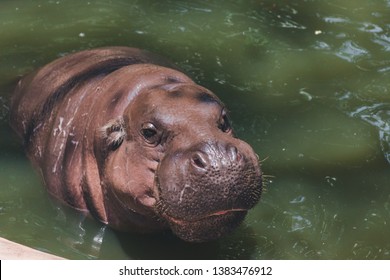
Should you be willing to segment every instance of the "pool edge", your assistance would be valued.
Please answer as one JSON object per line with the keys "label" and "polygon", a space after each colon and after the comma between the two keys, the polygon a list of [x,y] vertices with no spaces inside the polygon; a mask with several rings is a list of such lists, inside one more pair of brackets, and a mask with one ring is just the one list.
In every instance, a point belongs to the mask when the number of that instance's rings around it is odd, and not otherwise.
{"label": "pool edge", "polygon": [[0,238],[0,259],[3,260],[64,260],[64,258],[37,250],[14,242],[1,237]]}

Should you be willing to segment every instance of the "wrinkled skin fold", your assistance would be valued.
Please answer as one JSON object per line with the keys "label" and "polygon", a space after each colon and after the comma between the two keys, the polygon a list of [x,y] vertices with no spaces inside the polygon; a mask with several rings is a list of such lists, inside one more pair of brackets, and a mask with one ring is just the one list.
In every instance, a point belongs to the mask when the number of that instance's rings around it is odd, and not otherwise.
{"label": "wrinkled skin fold", "polygon": [[56,198],[81,211],[88,211],[97,219],[118,230],[137,232],[151,232],[170,229],[179,237],[187,241],[200,242],[216,239],[230,232],[240,224],[248,211],[259,201],[262,190],[262,175],[257,155],[248,144],[234,136],[225,107],[218,97],[207,89],[198,85],[169,62],[151,53],[137,49],[122,47],[110,47],[79,52],[58,59],[24,78],[19,82],[11,101],[11,125],[22,140],[27,154],[40,173],[49,192]]}

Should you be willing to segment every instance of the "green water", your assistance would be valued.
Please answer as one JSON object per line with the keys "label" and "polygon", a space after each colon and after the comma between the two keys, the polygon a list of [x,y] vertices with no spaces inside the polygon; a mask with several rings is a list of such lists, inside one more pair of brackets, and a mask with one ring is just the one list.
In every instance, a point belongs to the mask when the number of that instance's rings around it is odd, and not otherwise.
{"label": "green water", "polygon": [[[123,0],[101,1],[10,1],[0,0],[0,236],[48,252],[72,259],[356,259],[390,259],[390,0],[384,0],[238,1],[127,1]],[[263,160],[263,171],[270,176],[261,203],[251,211],[243,225],[231,235],[209,244],[186,244],[167,233],[151,236],[142,236],[117,233],[49,199],[40,181],[23,154],[22,148],[8,127],[8,99],[17,78],[54,59],[77,50],[110,45],[123,45],[144,48],[170,58],[198,82],[215,92],[229,107],[237,134],[251,144]]]}

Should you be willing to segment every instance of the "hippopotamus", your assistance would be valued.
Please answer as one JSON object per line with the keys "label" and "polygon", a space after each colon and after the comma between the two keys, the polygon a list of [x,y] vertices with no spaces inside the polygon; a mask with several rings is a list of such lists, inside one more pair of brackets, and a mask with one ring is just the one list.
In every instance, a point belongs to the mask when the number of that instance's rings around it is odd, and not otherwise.
{"label": "hippopotamus", "polygon": [[155,54],[140,49],[124,47],[108,47],[78,52],[61,57],[20,80],[11,99],[10,124],[22,140],[27,155],[40,174],[49,193],[63,203],[87,213],[116,230],[143,233],[170,230],[181,239],[191,242],[202,242],[219,238],[235,229],[244,219],[248,210],[254,207],[260,199],[262,191],[262,174],[258,157],[249,144],[235,137],[226,107],[214,93],[196,83],[171,62]]}

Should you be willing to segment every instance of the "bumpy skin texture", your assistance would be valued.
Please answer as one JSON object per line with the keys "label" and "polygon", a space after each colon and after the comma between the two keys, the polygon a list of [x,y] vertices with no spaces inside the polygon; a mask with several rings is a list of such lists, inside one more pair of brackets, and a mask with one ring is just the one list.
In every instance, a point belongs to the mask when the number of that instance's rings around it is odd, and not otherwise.
{"label": "bumpy skin texture", "polygon": [[23,141],[27,154],[40,173],[49,192],[60,200],[75,208],[90,212],[94,217],[118,230],[141,232],[149,232],[169,228],[182,239],[197,242],[215,239],[229,232],[241,223],[248,209],[252,208],[260,199],[262,187],[261,172],[257,156],[248,144],[234,137],[224,105],[212,92],[196,84],[173,65],[156,55],[137,49],[122,47],[111,47],[80,52],[58,59],[20,81],[12,98],[11,125]]}

